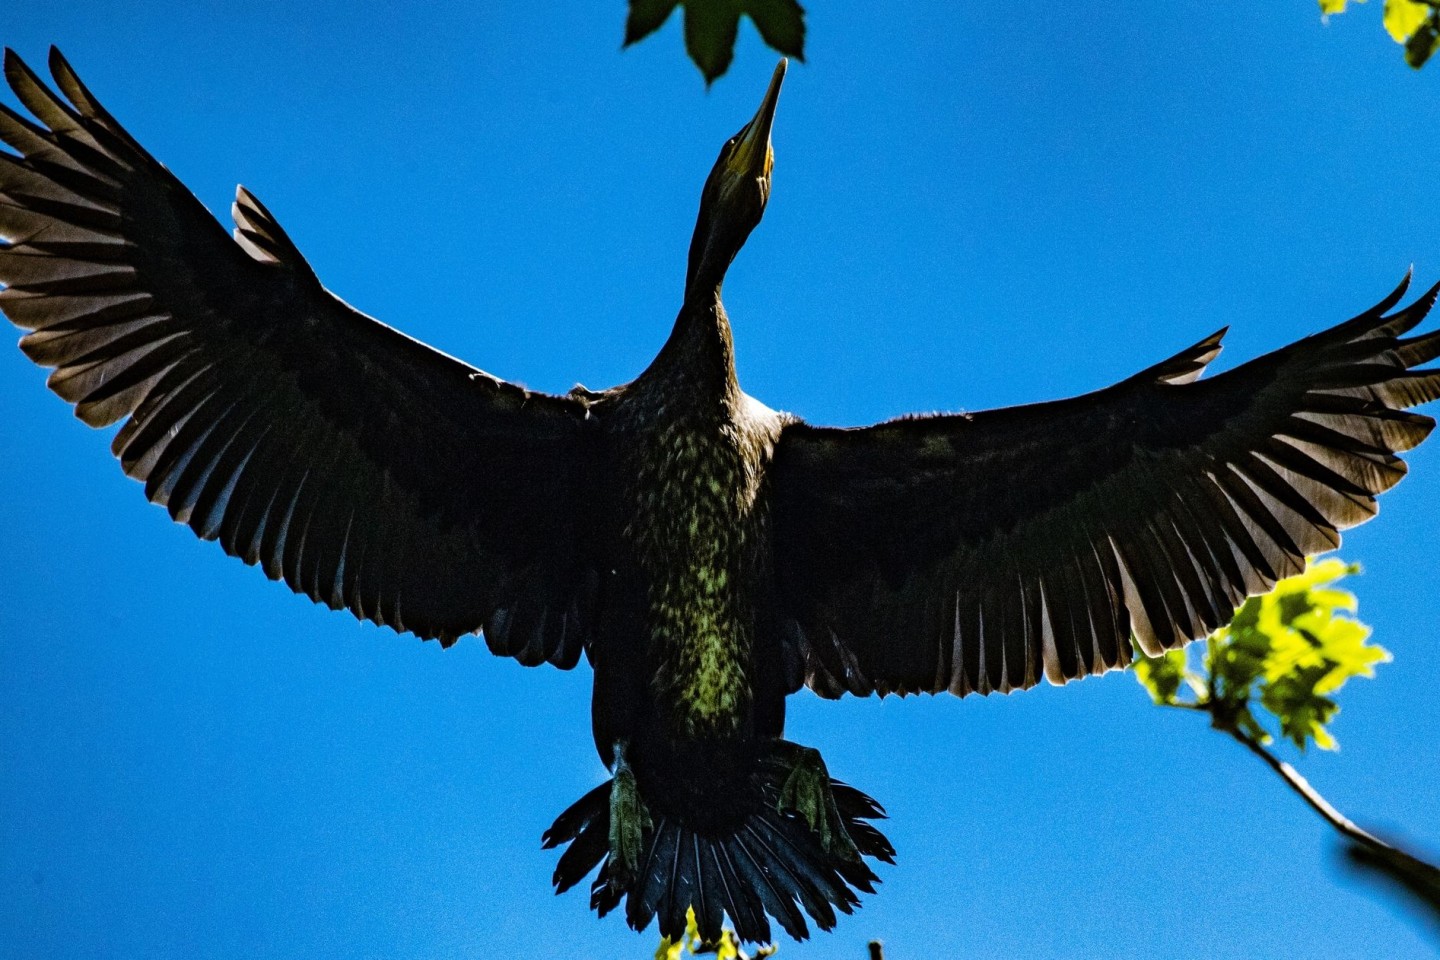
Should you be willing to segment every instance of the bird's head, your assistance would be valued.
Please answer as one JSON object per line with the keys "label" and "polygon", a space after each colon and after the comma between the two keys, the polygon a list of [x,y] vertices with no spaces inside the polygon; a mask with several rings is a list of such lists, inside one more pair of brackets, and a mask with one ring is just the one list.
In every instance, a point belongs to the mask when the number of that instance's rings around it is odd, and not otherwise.
{"label": "bird's head", "polygon": [[776,67],[765,95],[755,116],[723,146],[703,189],[699,213],[690,251],[687,294],[708,292],[718,287],[729,265],[762,217],[769,196],[773,153],[771,133],[780,91],[788,62],[783,58]]}

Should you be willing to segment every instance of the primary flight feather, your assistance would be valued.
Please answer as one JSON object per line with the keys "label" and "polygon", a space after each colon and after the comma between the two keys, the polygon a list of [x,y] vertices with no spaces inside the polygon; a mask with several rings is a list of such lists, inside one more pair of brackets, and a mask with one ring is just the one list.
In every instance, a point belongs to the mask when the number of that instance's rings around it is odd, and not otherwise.
{"label": "primary flight feather", "polygon": [[877,882],[866,859],[891,860],[875,801],[830,776],[818,752],[783,739],[785,698],[805,685],[823,696],[899,692],[1001,693],[1125,666],[1134,640],[1150,654],[1175,648],[1226,623],[1242,597],[1265,590],[1375,513],[1375,498],[1405,474],[1398,454],[1425,439],[1435,422],[1407,409],[1440,398],[1440,371],[1414,369],[1440,356],[1440,331],[1406,338],[1436,299],[1436,288],[1399,310],[1406,283],[1361,316],[1208,380],[1199,376],[1220,350],[1220,333],[1112,387],[1074,399],[967,415],[913,417],[858,429],[819,428],[765,406],[740,390],[720,288],[729,265],[761,218],[770,193],[771,130],[786,65],[781,61],[756,116],[725,144],[703,190],[678,319],[659,355],[633,382],[558,397],[521,389],[438,352],[358,312],[326,291],[270,212],[241,187],[230,233],[102,107],[52,49],[53,90],[8,50],[4,75],[30,118],[1,105],[0,228],[0,309],[26,333],[20,349],[51,372],[48,383],[91,426],[121,425],[111,445],[124,470],[179,522],[318,602],[446,645],[482,632],[491,650],[529,665],[594,666],[594,743],[614,776],[565,810],[545,834],[547,846],[566,845],[554,877],[562,891],[592,874],[591,905],[678,938],[693,907],[703,937],[717,939],[726,914],[745,940],[769,940],[772,918],[799,939],[812,921],[827,930]]}

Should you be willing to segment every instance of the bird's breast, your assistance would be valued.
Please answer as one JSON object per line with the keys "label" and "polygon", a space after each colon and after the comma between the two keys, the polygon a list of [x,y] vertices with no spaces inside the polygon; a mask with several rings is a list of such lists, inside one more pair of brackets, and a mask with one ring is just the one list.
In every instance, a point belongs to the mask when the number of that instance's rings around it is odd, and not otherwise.
{"label": "bird's breast", "polygon": [[646,422],[627,438],[628,515],[624,537],[644,578],[648,662],[653,670],[651,686],[659,714],[677,739],[724,739],[745,735],[750,722],[755,589],[765,533],[765,515],[758,495],[764,462],[742,425],[726,417],[694,414]]}

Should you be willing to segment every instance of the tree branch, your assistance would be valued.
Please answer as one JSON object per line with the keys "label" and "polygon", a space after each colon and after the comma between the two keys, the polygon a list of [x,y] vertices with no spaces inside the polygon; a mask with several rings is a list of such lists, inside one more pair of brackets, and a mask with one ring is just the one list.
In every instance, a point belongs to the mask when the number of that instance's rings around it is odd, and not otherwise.
{"label": "tree branch", "polygon": [[1231,726],[1220,727],[1243,744],[1276,772],[1288,785],[1337,831],[1349,838],[1368,847],[1400,852],[1361,828],[1342,814],[1311,786],[1304,776],[1287,763],[1281,760],[1251,736]]}
{"label": "tree branch", "polygon": [[1348,852],[1352,860],[1362,865],[1381,871],[1426,903],[1431,910],[1440,916],[1440,868],[1382,841],[1343,815],[1309,784],[1305,777],[1248,734],[1229,726],[1220,726],[1261,759],[1285,781],[1287,785],[1338,832],[1354,843]]}

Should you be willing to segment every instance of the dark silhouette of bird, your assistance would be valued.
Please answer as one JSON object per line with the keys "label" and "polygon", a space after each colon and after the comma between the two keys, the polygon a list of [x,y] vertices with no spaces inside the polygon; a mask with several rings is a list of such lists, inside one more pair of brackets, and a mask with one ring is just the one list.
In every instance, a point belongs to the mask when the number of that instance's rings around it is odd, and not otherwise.
{"label": "dark silhouette of bird", "polygon": [[0,308],[27,333],[19,344],[86,424],[121,425],[111,444],[124,469],[178,522],[317,602],[446,645],[479,633],[495,654],[569,670],[584,656],[594,668],[594,743],[613,777],[565,810],[544,835],[547,846],[565,845],[554,876],[561,891],[592,874],[591,905],[677,938],[692,907],[703,937],[717,940],[726,914],[744,940],[769,940],[772,918],[794,938],[835,924],[877,881],[867,861],[892,859],[875,801],[831,777],[818,752],[783,739],[786,697],[806,686],[820,695],[1006,692],[1124,667],[1133,653],[1171,650],[1228,622],[1238,602],[1302,568],[1306,556],[1338,546],[1338,531],[1368,519],[1434,421],[1406,409],[1440,397],[1440,372],[1411,369],[1440,357],[1440,331],[1405,339],[1436,299],[1435,288],[1396,312],[1407,284],[1356,318],[1207,380],[1199,376],[1219,351],[1222,331],[1107,389],[1072,399],[967,415],[916,416],[858,429],[820,428],[770,409],[740,390],[721,289],[727,268],[761,218],[770,194],[771,134],[785,63],[778,66],[757,115],[724,145],[703,189],[678,317],[660,353],[634,381],[606,390],[546,396],[497,379],[394,331],[330,295],[264,205],[243,188],[236,193],[233,236],[93,98],[58,52],[51,52],[54,91],[7,51],[4,75],[33,120],[1,106],[0,219]]}

